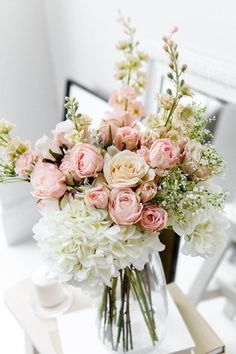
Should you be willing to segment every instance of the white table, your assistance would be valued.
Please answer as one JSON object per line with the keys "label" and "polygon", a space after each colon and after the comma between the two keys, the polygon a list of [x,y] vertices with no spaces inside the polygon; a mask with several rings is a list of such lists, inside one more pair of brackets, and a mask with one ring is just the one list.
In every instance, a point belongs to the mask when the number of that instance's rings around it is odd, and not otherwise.
{"label": "white table", "polygon": [[[41,319],[33,312],[30,300],[33,290],[31,281],[28,279],[19,283],[5,293],[5,303],[17,320],[25,332],[26,344],[26,354],[63,354],[61,348],[56,319],[45,320]],[[168,285],[168,289],[189,329],[190,332],[196,344],[195,354],[204,354],[220,346],[224,348],[224,345],[218,337],[184,294],[180,290],[174,283]],[[80,289],[74,287],[73,291],[74,295],[74,301],[69,311],[73,311],[88,307],[90,306],[91,300],[89,297],[82,293]]]}

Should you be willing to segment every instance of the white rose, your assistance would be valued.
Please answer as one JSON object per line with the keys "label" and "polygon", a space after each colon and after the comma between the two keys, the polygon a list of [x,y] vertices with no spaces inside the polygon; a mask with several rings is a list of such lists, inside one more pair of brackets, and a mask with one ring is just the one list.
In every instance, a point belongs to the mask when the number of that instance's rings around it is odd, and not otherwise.
{"label": "white rose", "polygon": [[60,145],[65,144],[63,145],[70,146],[71,144],[71,140],[69,137],[69,136],[74,134],[75,128],[74,123],[70,120],[68,119],[57,124],[55,130],[51,133],[53,133],[54,138],[58,143]]}
{"label": "white rose", "polygon": [[[125,150],[118,153],[112,157],[108,154],[105,156],[104,173],[105,178],[108,184],[112,187],[132,187],[138,185],[142,180],[146,179],[149,171],[149,167],[145,161],[143,157],[138,156],[136,153],[126,150]],[[153,179],[153,175],[149,177]]]}
{"label": "white rose", "polygon": [[35,148],[36,152],[43,158],[53,160],[51,161],[55,161],[55,159],[51,154],[49,151],[50,150],[54,153],[62,155],[62,154],[61,150],[56,142],[45,135],[44,134],[41,138],[36,141]]}

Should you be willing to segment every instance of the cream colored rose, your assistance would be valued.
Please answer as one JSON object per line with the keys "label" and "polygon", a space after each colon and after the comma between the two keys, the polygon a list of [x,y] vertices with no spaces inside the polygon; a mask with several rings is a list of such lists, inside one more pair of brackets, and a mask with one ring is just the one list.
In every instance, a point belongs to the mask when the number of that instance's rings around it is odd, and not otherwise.
{"label": "cream colored rose", "polygon": [[210,175],[210,171],[208,167],[208,163],[207,160],[202,157],[203,146],[201,143],[193,141],[188,141],[184,148],[182,163],[181,169],[185,174],[190,175],[192,179],[197,180],[203,180],[207,179]]}
{"label": "cream colored rose", "polygon": [[108,154],[105,156],[104,173],[105,178],[108,184],[112,187],[131,187],[136,186],[145,178],[149,171],[149,167],[145,161],[143,157],[138,156],[136,153],[126,150],[125,150],[118,153],[112,157]]}

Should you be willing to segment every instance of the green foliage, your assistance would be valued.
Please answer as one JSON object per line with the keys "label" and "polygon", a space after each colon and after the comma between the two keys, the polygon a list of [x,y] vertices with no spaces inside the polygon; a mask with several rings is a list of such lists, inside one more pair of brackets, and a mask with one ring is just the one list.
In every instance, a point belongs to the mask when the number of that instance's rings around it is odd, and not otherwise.
{"label": "green foliage", "polygon": [[199,105],[198,105],[194,102],[193,101],[194,114],[194,118],[195,120],[193,128],[189,136],[190,139],[195,140],[200,142],[204,142],[209,138],[213,136],[207,128],[207,125],[211,122],[213,118],[209,120],[210,119],[207,119],[205,115],[206,111],[206,107]]}

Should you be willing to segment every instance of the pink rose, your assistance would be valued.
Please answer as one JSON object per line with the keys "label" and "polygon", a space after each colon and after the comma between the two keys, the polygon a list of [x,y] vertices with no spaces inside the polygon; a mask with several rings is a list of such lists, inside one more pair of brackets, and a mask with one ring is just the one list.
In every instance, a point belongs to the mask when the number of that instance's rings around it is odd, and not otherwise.
{"label": "pink rose", "polygon": [[143,157],[146,162],[146,163],[150,163],[149,156],[150,158],[150,152],[148,148],[148,146],[147,148],[144,144],[143,146],[142,144],[141,149],[137,150],[137,155],[141,157]]}
{"label": "pink rose", "polygon": [[167,212],[161,207],[156,205],[148,205],[143,208],[143,209],[140,222],[141,227],[150,232],[155,232],[160,231],[165,228],[167,224],[168,216]]}
{"label": "pink rose", "polygon": [[152,167],[157,167],[158,169],[158,173],[162,173],[165,169],[172,167],[179,162],[179,147],[178,147],[172,143],[170,139],[164,138],[163,139],[159,139],[153,142],[153,143],[150,149],[150,163]]}
{"label": "pink rose", "polygon": [[17,159],[16,163],[15,170],[18,175],[23,178],[27,178],[27,176],[31,173],[33,168],[33,164],[36,160],[36,154],[32,153],[34,152],[29,151],[24,153]]}
{"label": "pink rose", "polygon": [[137,98],[137,92],[133,87],[126,85],[127,86],[123,86],[118,90],[113,91],[109,99],[109,105],[115,109],[121,109],[125,110],[126,100],[131,101]]}
{"label": "pink rose", "polygon": [[31,182],[34,189],[33,195],[41,199],[50,198],[59,198],[65,194],[67,188],[65,182],[65,178],[59,170],[55,164],[49,163],[37,162],[31,176]]}
{"label": "pink rose", "polygon": [[98,186],[87,191],[85,195],[85,199],[87,203],[87,205],[91,207],[95,207],[100,209],[104,209],[107,207],[108,203],[108,193],[104,187],[102,186]]}
{"label": "pink rose", "polygon": [[147,203],[145,202],[149,201],[156,195],[157,191],[157,185],[154,183],[156,182],[144,182],[137,188],[136,193],[140,196],[142,203]]}
{"label": "pink rose", "polygon": [[113,221],[117,224],[127,225],[131,225],[139,221],[141,217],[141,214],[143,207],[137,194],[129,188],[113,188],[110,194],[109,207],[110,216]]}
{"label": "pink rose", "polygon": [[138,145],[139,141],[139,132],[137,128],[132,128],[128,126],[120,128],[117,129],[115,140],[114,138],[114,143],[117,149],[120,150],[124,149],[128,150],[132,150]]}
{"label": "pink rose", "polygon": [[70,171],[76,174],[77,178],[81,179],[82,178],[90,177],[94,177],[97,173],[101,171],[103,167],[103,157],[99,149],[92,145],[85,143],[78,143],[71,149],[70,154]]}
{"label": "pink rose", "polygon": [[129,113],[130,113],[132,117],[138,118],[142,118],[144,115],[144,107],[142,103],[141,102],[135,101],[136,102],[131,102],[128,104],[128,108],[127,109]]}

